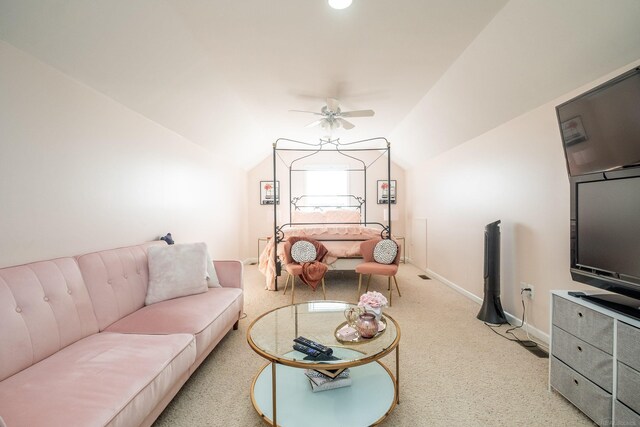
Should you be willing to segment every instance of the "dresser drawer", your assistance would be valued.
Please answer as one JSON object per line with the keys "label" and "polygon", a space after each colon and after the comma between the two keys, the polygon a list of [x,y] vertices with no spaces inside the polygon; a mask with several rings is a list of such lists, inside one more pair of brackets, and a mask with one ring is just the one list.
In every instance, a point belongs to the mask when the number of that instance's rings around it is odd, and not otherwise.
{"label": "dresser drawer", "polygon": [[637,371],[640,371],[640,329],[631,326],[622,322],[618,322],[617,347],[618,352],[617,354],[618,360],[624,363]]}
{"label": "dresser drawer", "polygon": [[614,426],[619,427],[640,426],[640,415],[639,415],[624,405],[617,401],[615,401],[615,419]]}
{"label": "dresser drawer", "polygon": [[552,332],[552,352],[554,356],[562,361],[577,372],[589,378],[590,380],[611,393],[613,392],[613,357],[601,350],[579,339],[554,325]]}
{"label": "dresser drawer", "polygon": [[640,372],[633,369],[622,363],[618,362],[617,381],[617,399],[637,412],[640,412]]}
{"label": "dresser drawer", "polygon": [[607,316],[588,308],[554,295],[553,300],[553,324],[579,338],[604,351],[609,354],[613,354],[613,318]]}
{"label": "dresser drawer", "polygon": [[551,357],[551,386],[555,389],[593,420],[600,425],[611,425],[612,398],[611,395],[587,379],[564,364],[555,357]]}

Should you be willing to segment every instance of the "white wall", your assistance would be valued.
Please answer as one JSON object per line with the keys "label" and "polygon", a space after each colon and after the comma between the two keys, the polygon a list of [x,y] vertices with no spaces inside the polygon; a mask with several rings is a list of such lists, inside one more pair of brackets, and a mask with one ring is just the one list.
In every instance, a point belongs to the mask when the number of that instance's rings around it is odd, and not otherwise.
{"label": "white wall", "polygon": [[170,231],[179,242],[206,241],[214,258],[240,258],[246,218],[245,171],[227,166],[226,162],[185,139],[5,43],[0,41],[0,267],[134,244],[154,239]]}
{"label": "white wall", "polygon": [[485,224],[498,219],[502,220],[501,298],[504,309],[517,317],[521,317],[520,282],[533,284],[535,291],[534,300],[528,305],[527,316],[530,324],[547,335],[549,331],[549,291],[556,289],[596,289],[571,280],[569,272],[569,184],[554,106],[638,65],[637,61],[560,97],[465,143],[407,172],[409,205],[407,225],[414,228],[415,219],[427,219],[427,262],[429,270],[478,297],[483,295],[483,234]]}
{"label": "white wall", "polygon": [[402,141],[395,153],[415,168],[415,160],[430,158],[480,135],[545,103],[564,93],[593,80],[640,57],[640,32],[637,27],[640,20],[640,2],[636,0],[603,1],[599,0],[510,0],[496,15],[451,65],[391,135],[395,141]]}

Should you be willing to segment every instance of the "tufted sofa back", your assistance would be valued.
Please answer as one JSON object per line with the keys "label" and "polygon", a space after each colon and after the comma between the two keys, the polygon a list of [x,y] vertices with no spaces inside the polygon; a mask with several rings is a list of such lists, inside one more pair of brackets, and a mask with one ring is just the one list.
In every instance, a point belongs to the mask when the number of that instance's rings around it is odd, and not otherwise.
{"label": "tufted sofa back", "polygon": [[147,251],[150,246],[157,245],[166,245],[164,241],[155,241],[140,245],[97,252],[79,256],[77,260],[92,301],[100,332],[116,321],[143,307],[147,291],[149,274],[148,270]]}
{"label": "tufted sofa back", "polygon": [[98,325],[89,296],[76,261],[72,258],[61,258],[53,260],[0,269],[0,381],[40,361],[63,348],[87,336],[98,332]]}

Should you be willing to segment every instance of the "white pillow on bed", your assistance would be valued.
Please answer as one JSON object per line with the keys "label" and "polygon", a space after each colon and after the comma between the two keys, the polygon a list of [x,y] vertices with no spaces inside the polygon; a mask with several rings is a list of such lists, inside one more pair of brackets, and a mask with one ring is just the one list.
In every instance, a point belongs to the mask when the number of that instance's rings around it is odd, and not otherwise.
{"label": "white pillow on bed", "polygon": [[330,210],[325,212],[325,221],[328,223],[359,223],[361,220],[360,212],[356,210],[341,209],[339,210]]}
{"label": "white pillow on bed", "polygon": [[145,306],[169,299],[206,292],[208,288],[206,277],[207,273],[207,249],[205,243],[194,243],[190,244],[178,244],[167,246],[152,246],[148,248],[149,283],[145,300]]}
{"label": "white pillow on bed", "polygon": [[292,211],[292,222],[297,223],[317,223],[322,224],[326,222],[324,213],[319,211]]}

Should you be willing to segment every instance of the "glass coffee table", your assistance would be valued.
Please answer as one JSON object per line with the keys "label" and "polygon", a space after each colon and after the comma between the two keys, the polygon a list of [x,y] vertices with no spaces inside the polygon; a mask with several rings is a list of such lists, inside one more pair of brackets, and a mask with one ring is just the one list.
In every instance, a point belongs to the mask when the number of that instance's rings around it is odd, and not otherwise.
{"label": "glass coffee table", "polygon": [[[400,327],[391,316],[383,313],[384,329],[371,339],[358,338],[353,341],[341,341],[335,332],[346,322],[344,311],[357,305],[338,301],[310,301],[278,308],[262,315],[252,322],[247,331],[247,340],[252,349],[269,362],[262,367],[255,377],[251,387],[251,397],[254,408],[268,424],[284,426],[367,426],[377,424],[387,417],[399,402],[399,351]],[[351,386],[313,393],[303,369],[335,369],[350,368]],[[306,355],[293,349],[293,339],[302,336],[333,349],[333,355],[340,359],[320,362],[304,359]],[[379,359],[396,350],[395,376]]]}

